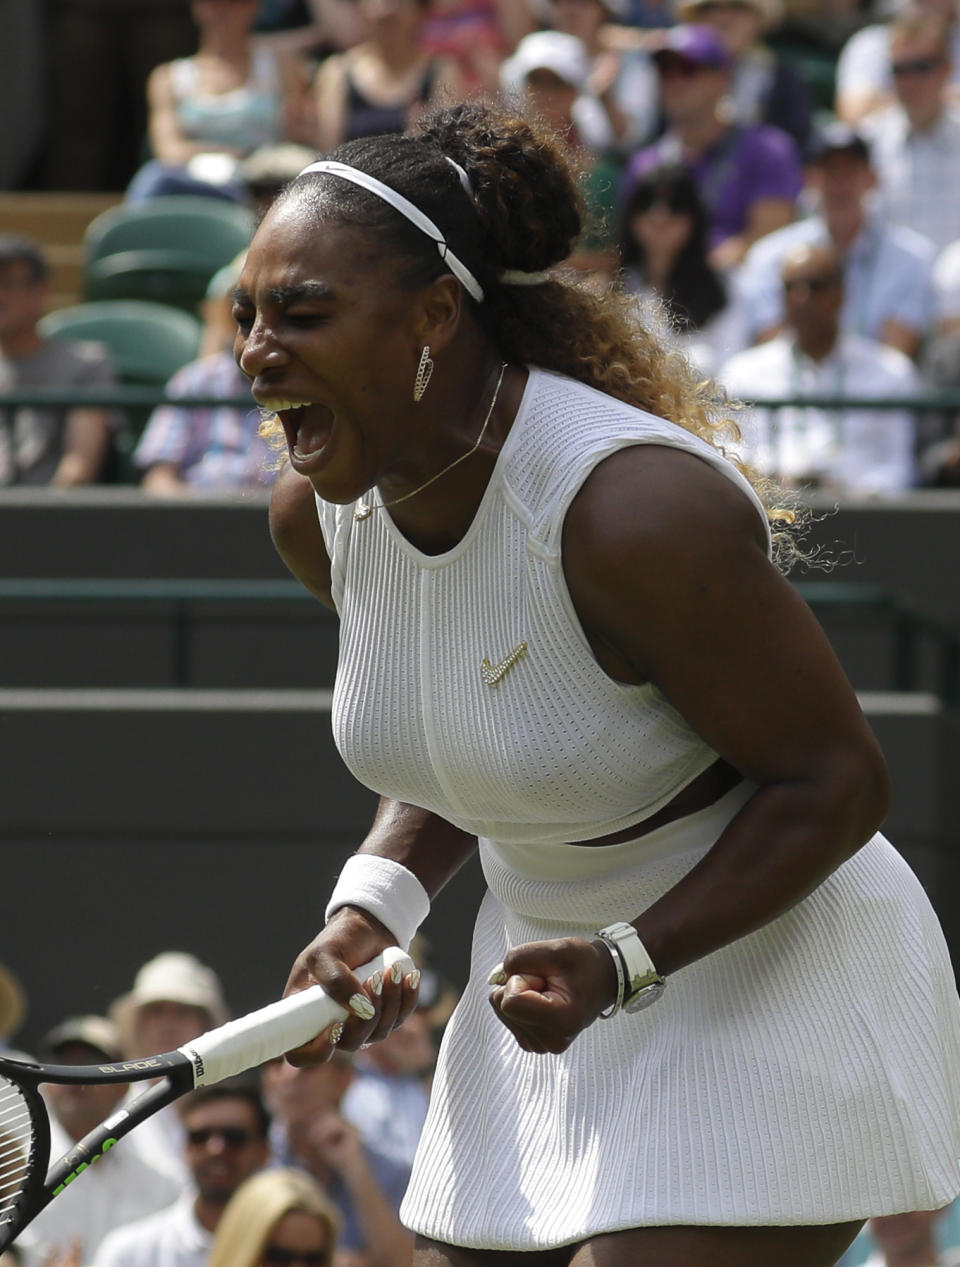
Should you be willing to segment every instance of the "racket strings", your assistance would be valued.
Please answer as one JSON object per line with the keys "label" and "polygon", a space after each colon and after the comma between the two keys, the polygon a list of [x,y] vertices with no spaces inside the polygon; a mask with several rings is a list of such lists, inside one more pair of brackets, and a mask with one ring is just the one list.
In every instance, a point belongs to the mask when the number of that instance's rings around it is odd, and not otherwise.
{"label": "racket strings", "polygon": [[35,1149],[35,1135],[30,1107],[20,1087],[0,1074],[0,1228],[13,1221],[17,1212],[18,1200],[29,1172]]}

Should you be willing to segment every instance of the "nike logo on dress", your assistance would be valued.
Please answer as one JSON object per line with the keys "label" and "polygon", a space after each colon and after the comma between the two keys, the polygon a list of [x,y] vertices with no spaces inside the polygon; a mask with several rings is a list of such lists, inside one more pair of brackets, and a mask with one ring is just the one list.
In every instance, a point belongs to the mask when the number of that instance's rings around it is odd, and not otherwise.
{"label": "nike logo on dress", "polygon": [[527,650],[527,641],[521,641],[505,658],[494,666],[486,656],[481,662],[481,672],[483,680],[489,687],[495,687],[509,671],[525,654]]}

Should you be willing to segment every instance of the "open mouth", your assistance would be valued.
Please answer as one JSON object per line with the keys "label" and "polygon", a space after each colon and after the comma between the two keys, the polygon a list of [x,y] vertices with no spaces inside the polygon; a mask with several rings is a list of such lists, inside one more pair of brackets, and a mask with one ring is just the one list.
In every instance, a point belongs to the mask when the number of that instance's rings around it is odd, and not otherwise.
{"label": "open mouth", "polygon": [[261,402],[261,408],[275,414],[283,427],[292,463],[296,469],[312,470],[322,462],[323,454],[333,430],[333,413],[327,406],[316,403],[274,399]]}

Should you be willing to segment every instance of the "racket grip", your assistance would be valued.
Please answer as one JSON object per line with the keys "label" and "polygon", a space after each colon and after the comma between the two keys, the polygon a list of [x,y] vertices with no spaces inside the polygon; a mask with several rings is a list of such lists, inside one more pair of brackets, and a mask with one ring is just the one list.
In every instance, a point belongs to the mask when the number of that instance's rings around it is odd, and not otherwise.
{"label": "racket grip", "polygon": [[[314,985],[210,1031],[178,1049],[193,1063],[195,1086],[210,1085],[260,1065],[297,1047],[313,1038],[335,1021],[347,1017],[347,1010],[328,996],[321,986]],[[413,960],[399,947],[389,947],[372,961],[352,970],[359,980],[365,981],[377,971],[386,971],[399,962],[405,974],[414,968]]]}

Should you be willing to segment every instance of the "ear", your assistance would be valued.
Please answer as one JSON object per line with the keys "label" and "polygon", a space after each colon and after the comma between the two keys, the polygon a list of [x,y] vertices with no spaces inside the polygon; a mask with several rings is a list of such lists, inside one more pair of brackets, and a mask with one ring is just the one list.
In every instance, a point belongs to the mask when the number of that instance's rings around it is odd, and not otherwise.
{"label": "ear", "polygon": [[440,351],[452,341],[460,326],[464,313],[464,298],[462,286],[452,274],[444,274],[424,288],[420,296],[416,325],[418,338],[421,345],[429,345],[433,351]]}

